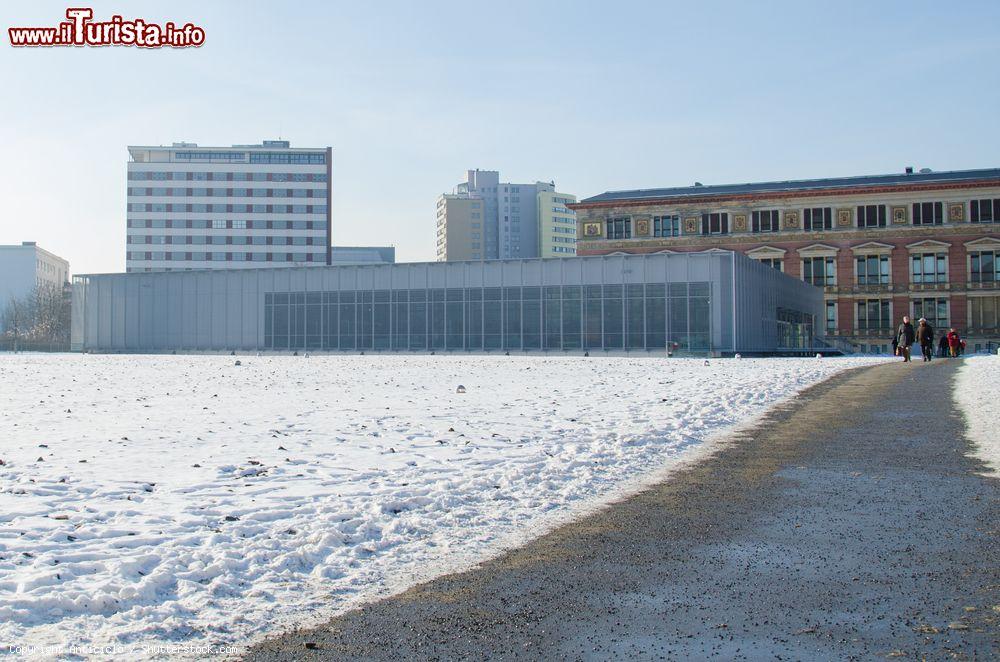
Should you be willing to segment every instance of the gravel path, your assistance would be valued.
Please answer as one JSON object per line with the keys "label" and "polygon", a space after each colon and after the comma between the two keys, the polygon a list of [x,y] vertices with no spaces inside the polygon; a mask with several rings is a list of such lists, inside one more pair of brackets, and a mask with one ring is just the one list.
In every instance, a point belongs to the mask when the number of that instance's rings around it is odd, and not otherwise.
{"label": "gravel path", "polygon": [[928,364],[892,364],[847,372],[811,389],[704,462],[651,489],[560,529],[471,571],[444,577],[342,616],[317,629],[288,634],[250,649],[247,659],[661,659],[718,657],[725,659],[831,659],[883,657],[986,659],[1000,654],[1000,481],[980,475],[981,462],[969,458],[963,420],[949,398],[957,362],[941,360]]}

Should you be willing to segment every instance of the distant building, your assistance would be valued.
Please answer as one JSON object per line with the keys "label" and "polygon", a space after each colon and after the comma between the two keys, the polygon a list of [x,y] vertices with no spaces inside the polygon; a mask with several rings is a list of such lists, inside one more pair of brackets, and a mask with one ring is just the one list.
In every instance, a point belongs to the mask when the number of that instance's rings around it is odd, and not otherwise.
{"label": "distant building", "polygon": [[29,294],[37,287],[49,286],[62,289],[69,281],[69,262],[41,248],[34,242],[24,242],[20,245],[0,245],[0,311],[11,298],[20,298]]}
{"label": "distant building", "polygon": [[482,197],[471,197],[468,193],[442,194],[437,203],[436,257],[438,261],[459,261],[482,260],[495,251],[487,251],[485,247],[486,238],[490,233],[483,227],[486,223],[484,209],[486,202]]}
{"label": "distant building", "polygon": [[[555,213],[551,197],[560,197],[571,200],[576,198],[565,194],[556,194],[554,183],[515,184],[499,182],[499,171],[468,170],[466,181],[459,183],[451,193],[440,195],[437,204],[437,261],[450,261],[514,259],[573,255],[568,251],[549,251],[543,255],[542,244],[549,246],[565,243],[564,248],[572,247],[575,237],[574,232],[567,233],[565,242],[551,241],[551,228],[574,213],[565,208]],[[540,196],[544,196],[547,202],[542,206]]]}
{"label": "distant building", "polygon": [[331,257],[330,264],[334,266],[373,264],[390,264],[395,263],[395,247],[360,247],[332,246],[331,251]]}
{"label": "distant building", "polygon": [[954,327],[968,339],[968,350],[993,348],[1000,340],[1000,169],[939,172],[907,170],[898,174],[821,179],[606,192],[571,205],[577,210],[579,255],[700,251],[708,249],[735,250],[824,290],[826,334],[862,351],[887,351],[901,317],[926,318],[938,332]]}
{"label": "distant building", "polygon": [[132,272],[326,265],[330,260],[331,230],[331,148],[291,148],[288,140],[227,147],[201,147],[192,143],[175,143],[170,147],[130,146],[128,163],[126,271]]}
{"label": "distant building", "polygon": [[550,190],[540,190],[537,194],[537,216],[539,257],[543,258],[572,256],[576,254],[576,213],[565,206],[576,202],[575,196]]}

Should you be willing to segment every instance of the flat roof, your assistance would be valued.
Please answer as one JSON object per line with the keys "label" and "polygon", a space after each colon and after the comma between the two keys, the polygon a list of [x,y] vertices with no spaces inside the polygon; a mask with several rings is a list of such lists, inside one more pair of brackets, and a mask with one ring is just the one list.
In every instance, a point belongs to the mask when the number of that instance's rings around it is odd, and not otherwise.
{"label": "flat roof", "polygon": [[996,179],[1000,181],[1000,168],[986,169],[905,173],[797,180],[715,185],[701,185],[665,188],[611,191],[580,200],[580,204],[616,201],[628,201],[649,199],[739,195],[743,194],[837,189],[841,188],[898,186],[917,183],[922,184],[947,183]]}
{"label": "flat roof", "polygon": [[127,150],[152,150],[175,151],[295,151],[326,151],[329,147],[292,147],[286,144],[280,145],[266,144],[215,146],[205,146],[188,143],[187,144],[165,145],[128,145]]}
{"label": "flat roof", "polygon": [[407,267],[423,267],[446,268],[451,265],[481,264],[486,265],[520,264],[531,263],[553,264],[563,261],[607,261],[611,259],[640,260],[658,256],[677,257],[722,254],[731,255],[737,260],[754,260],[737,251],[713,247],[702,250],[686,251],[675,251],[667,249],[648,253],[614,253],[587,256],[571,255],[557,257],[477,260],[406,262],[346,264],[323,264],[271,267],[257,267],[218,269],[205,268],[201,269],[185,269],[123,272],[85,273],[76,274],[74,278],[124,276],[176,276],[186,274],[199,274],[207,272],[221,273],[273,272],[298,270],[347,269],[393,269]]}

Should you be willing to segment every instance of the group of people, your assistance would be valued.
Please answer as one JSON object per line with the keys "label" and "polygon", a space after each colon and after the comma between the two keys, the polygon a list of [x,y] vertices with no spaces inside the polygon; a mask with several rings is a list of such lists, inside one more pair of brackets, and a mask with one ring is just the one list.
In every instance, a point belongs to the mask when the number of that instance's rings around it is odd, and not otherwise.
{"label": "group of people", "polygon": [[[920,318],[916,327],[911,323],[909,316],[904,316],[892,341],[894,355],[902,356],[905,362],[911,361],[911,347],[916,344],[920,345],[924,362],[930,362],[933,356],[935,345],[935,332],[933,328],[925,318]],[[965,344],[954,328],[950,328],[948,332],[941,334],[937,347],[940,357],[956,357],[962,354]]]}

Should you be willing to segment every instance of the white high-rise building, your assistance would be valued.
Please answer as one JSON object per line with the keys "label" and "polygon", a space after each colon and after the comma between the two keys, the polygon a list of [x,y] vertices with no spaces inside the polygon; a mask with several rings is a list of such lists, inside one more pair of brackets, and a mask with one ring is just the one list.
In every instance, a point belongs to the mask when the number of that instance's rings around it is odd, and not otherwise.
{"label": "white high-rise building", "polygon": [[129,146],[126,267],[128,272],[322,265],[329,264],[331,239],[331,148],[292,148],[287,140],[228,147],[201,147],[192,143],[174,143],[171,147]]}

